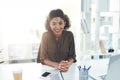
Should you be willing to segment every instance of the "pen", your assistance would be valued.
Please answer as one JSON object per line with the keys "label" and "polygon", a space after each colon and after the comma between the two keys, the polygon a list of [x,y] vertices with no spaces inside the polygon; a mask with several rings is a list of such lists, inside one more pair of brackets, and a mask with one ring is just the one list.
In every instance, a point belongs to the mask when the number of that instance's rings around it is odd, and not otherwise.
{"label": "pen", "polygon": [[81,66],[78,66],[79,71],[81,68]]}
{"label": "pen", "polygon": [[87,70],[88,71],[91,67],[90,65]]}
{"label": "pen", "polygon": [[64,80],[64,78],[62,72],[60,70],[60,74],[62,78],[62,80]]}
{"label": "pen", "polygon": [[86,66],[84,64],[84,71],[86,71]]}

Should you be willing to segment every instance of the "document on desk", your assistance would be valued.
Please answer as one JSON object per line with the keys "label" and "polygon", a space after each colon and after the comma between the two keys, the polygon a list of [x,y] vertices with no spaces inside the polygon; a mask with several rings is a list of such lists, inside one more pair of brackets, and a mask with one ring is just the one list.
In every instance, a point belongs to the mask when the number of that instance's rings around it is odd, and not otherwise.
{"label": "document on desk", "polygon": [[52,72],[54,73],[50,74],[50,80],[62,80],[59,72]]}

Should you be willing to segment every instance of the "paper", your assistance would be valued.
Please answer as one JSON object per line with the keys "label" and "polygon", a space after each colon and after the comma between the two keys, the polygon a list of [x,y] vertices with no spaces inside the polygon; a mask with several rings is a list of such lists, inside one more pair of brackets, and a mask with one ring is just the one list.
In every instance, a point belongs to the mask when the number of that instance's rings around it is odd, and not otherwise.
{"label": "paper", "polygon": [[61,80],[60,75],[57,73],[52,74],[50,76],[50,80]]}

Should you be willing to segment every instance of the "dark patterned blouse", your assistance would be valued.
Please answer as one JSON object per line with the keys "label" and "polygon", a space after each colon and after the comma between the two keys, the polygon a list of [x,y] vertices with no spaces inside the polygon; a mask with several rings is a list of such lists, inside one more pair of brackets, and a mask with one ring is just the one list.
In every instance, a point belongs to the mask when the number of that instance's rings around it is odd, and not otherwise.
{"label": "dark patterned blouse", "polygon": [[76,59],[75,48],[75,46],[73,34],[71,31],[63,31],[61,36],[57,41],[56,38],[52,32],[45,32],[43,35],[41,43],[39,50],[39,54],[38,52],[39,56],[40,62],[44,64],[43,61],[44,59],[48,59],[55,62],[60,62],[62,60],[66,60],[70,58],[73,58],[75,63]]}

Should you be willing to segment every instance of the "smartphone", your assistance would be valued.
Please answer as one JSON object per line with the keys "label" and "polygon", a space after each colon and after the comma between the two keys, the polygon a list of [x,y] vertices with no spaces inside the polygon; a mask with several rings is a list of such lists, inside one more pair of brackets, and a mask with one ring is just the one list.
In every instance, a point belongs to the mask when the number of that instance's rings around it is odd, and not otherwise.
{"label": "smartphone", "polygon": [[43,77],[47,77],[50,73],[51,74],[50,72],[46,72],[42,74]]}

